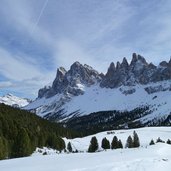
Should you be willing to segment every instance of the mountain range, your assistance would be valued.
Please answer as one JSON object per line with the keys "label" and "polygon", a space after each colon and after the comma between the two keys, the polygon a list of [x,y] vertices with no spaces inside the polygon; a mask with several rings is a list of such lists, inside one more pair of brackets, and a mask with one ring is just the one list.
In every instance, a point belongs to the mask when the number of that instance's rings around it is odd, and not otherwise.
{"label": "mountain range", "polygon": [[[106,74],[100,73],[87,64],[82,64],[78,62],[73,63],[68,71],[64,67],[59,67],[55,78],[51,86],[46,86],[39,90],[37,99],[29,104],[24,109],[34,112],[38,115],[47,119],[60,122],[67,123],[72,122],[68,125],[75,125],[79,120],[81,126],[83,121],[85,122],[90,122],[88,118],[96,118],[97,124],[98,126],[98,118],[102,117],[105,123],[107,119],[115,123],[116,116],[121,116],[120,118],[122,121],[117,124],[121,125],[125,127],[125,123],[131,122],[132,123],[138,123],[138,125],[154,125],[163,122],[167,119],[167,124],[170,123],[171,107],[171,58],[169,62],[163,61],[157,66],[151,63],[148,63],[145,58],[140,55],[133,53],[131,62],[129,64],[125,57],[122,62],[117,62],[116,65],[112,62],[109,67]],[[144,111],[137,114],[133,112],[138,111]],[[135,116],[132,118],[126,118],[129,116]],[[126,117],[123,122],[123,118]]]}
{"label": "mountain range", "polygon": [[26,98],[22,98],[15,96],[12,94],[7,94],[1,97],[0,98],[0,103],[3,103],[7,105],[15,107],[19,107],[19,108],[23,107],[27,105],[32,101]]}

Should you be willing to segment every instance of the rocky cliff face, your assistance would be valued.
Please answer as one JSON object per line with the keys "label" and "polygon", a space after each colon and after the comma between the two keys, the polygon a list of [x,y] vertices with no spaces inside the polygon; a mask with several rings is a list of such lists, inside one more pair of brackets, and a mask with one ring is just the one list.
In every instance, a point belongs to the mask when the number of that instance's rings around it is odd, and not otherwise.
{"label": "rocky cliff face", "polygon": [[39,90],[38,94],[38,98],[44,97],[48,98],[60,93],[69,94],[76,96],[81,95],[84,93],[82,86],[90,86],[96,84],[94,83],[99,83],[101,88],[116,88],[122,86],[122,85],[127,86],[133,86],[137,84],[141,84],[144,85],[153,82],[153,83],[165,80],[171,79],[171,60],[168,62],[164,61],[159,64],[159,66],[155,66],[155,65],[146,61],[144,57],[135,53],[133,53],[131,63],[130,61],[130,65],[125,57],[122,62],[117,62],[116,67],[113,61],[110,65],[106,74],[104,75],[99,73],[91,67],[87,65],[83,65],[78,62],[73,63],[67,72],[63,67],[58,68],[56,77],[51,87],[45,87]]}
{"label": "rocky cliff face", "polygon": [[55,80],[53,82],[52,86],[45,87],[39,90],[37,99],[26,107],[27,110],[34,110],[39,115],[49,119],[58,120],[64,119],[70,117],[88,114],[94,112],[112,110],[133,110],[137,107],[151,105],[151,109],[153,116],[151,114],[151,119],[155,119],[156,115],[162,117],[162,113],[169,114],[171,110],[169,103],[171,95],[171,59],[169,62],[163,61],[157,66],[146,61],[144,57],[135,53],[133,53],[131,62],[129,64],[126,58],[123,58],[122,62],[117,62],[116,65],[112,62],[109,67],[106,74],[99,73],[91,67],[85,64],[83,65],[78,62],[73,63],[68,71],[62,67],[58,68]]}
{"label": "rocky cliff face", "polygon": [[74,62],[76,63],[72,64],[69,71],[67,71],[62,67],[58,68],[56,77],[52,85],[52,87],[44,87],[44,88],[39,90],[38,96],[39,98],[44,97],[48,98],[53,96],[59,93],[70,94],[76,96],[80,95],[84,93],[82,87],[85,86],[90,86],[101,81],[102,77],[98,72],[91,67],[85,64],[85,65],[80,64],[79,62]]}
{"label": "rocky cliff face", "polygon": [[118,63],[117,61],[116,69],[114,63],[111,63],[111,64],[106,75],[105,75],[103,80],[100,82],[101,87],[111,88],[115,88],[120,86],[123,85],[128,86],[132,86],[138,84],[147,84],[151,82],[156,82],[160,81],[167,80],[171,79],[171,59],[168,63],[165,61],[161,62],[158,67],[153,64],[152,63],[148,64],[144,57],[141,56],[134,53],[132,57],[132,60],[130,64],[129,65],[125,57],[120,65],[119,61]]}

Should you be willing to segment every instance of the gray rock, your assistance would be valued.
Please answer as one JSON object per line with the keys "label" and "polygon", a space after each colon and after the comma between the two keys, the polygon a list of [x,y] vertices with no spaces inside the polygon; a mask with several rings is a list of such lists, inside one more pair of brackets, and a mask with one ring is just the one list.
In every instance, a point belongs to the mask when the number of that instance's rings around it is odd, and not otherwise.
{"label": "gray rock", "polygon": [[[63,67],[58,68],[57,72],[56,77],[51,87],[45,87],[39,90],[38,95],[39,98],[45,97],[48,98],[60,93],[69,94],[75,96],[84,94],[84,91],[82,87],[86,86],[88,87],[97,83],[99,83],[102,88],[115,88],[119,87],[123,85],[126,86],[133,86],[139,84],[145,85],[151,82],[156,82],[166,80],[171,80],[171,58],[169,62],[163,61],[160,63],[158,67],[151,63],[147,63],[144,57],[135,53],[133,53],[131,63],[130,61],[130,65],[125,57],[124,57],[121,63],[117,61],[116,67],[113,61],[110,65],[105,75],[102,73],[100,74],[90,66],[85,64],[83,65],[78,62],[73,63],[67,72]],[[146,89],[150,92],[151,90]]]}
{"label": "gray rock", "polygon": [[80,64],[79,62],[74,62],[76,63],[73,63],[68,71],[67,71],[62,67],[58,68],[55,80],[53,82],[52,87],[44,87],[44,88],[39,90],[38,97],[40,98],[44,97],[48,98],[54,96],[54,95],[63,93],[64,94],[68,94],[75,96],[81,95],[84,93],[83,89],[78,85],[86,86],[90,86],[96,83],[101,81],[102,77],[102,74],[100,74],[95,70],[91,67],[85,64],[85,65]]}

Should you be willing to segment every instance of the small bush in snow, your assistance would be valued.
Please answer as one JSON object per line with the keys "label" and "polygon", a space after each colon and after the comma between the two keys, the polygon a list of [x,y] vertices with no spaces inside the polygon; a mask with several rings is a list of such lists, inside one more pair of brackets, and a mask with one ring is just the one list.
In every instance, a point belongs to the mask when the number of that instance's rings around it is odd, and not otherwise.
{"label": "small bush in snow", "polygon": [[149,144],[150,145],[154,145],[155,144],[153,139],[152,139]]}
{"label": "small bush in snow", "polygon": [[158,140],[157,138],[156,143],[162,142],[160,143],[164,143],[166,142],[160,139],[162,138],[158,137]]}
{"label": "small bush in snow", "polygon": [[169,138],[167,141],[167,144],[171,144],[171,140]]}
{"label": "small bush in snow", "polygon": [[44,152],[43,155],[47,155],[47,152]]}

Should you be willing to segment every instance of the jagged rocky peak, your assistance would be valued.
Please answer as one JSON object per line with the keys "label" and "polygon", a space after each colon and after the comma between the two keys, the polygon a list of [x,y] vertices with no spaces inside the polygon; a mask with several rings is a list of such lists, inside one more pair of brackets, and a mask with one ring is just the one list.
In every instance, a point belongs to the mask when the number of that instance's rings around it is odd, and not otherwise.
{"label": "jagged rocky peak", "polygon": [[151,69],[156,69],[157,67],[152,63],[151,63],[147,66]]}
{"label": "jagged rocky peak", "polygon": [[116,70],[115,65],[112,61],[112,63],[110,65],[106,74],[107,76],[112,77],[112,75],[115,71]]}
{"label": "jagged rocky peak", "polygon": [[101,80],[100,74],[90,66],[85,64],[83,65],[78,62],[75,62],[71,67],[69,71],[68,71],[66,75],[69,82],[75,82],[74,85],[77,82],[87,85],[91,85],[100,80]]}
{"label": "jagged rocky peak", "polygon": [[53,96],[59,93],[62,93],[74,95],[79,95],[84,93],[83,90],[85,86],[88,87],[97,83],[99,83],[101,87],[110,88],[116,88],[123,85],[128,86],[133,86],[137,84],[147,84],[151,82],[156,82],[171,79],[171,58],[169,62],[164,61],[160,63],[158,67],[151,63],[149,65],[143,56],[133,53],[131,63],[130,61],[130,65],[125,57],[124,57],[121,63],[117,61],[116,65],[112,62],[109,67],[106,74],[100,74],[94,69],[90,66],[86,64],[82,64],[77,61],[73,63],[68,71],[62,67],[58,68],[57,72],[56,77],[51,87],[45,87],[39,90],[38,96],[39,98],[44,97],[48,98]]}
{"label": "jagged rocky peak", "polygon": [[108,70],[112,70],[115,71],[115,66],[114,62],[111,62],[110,66],[109,66]]}
{"label": "jagged rocky peak", "polygon": [[74,70],[79,69],[83,67],[83,65],[81,64],[77,61],[75,62],[71,65],[70,70]]}
{"label": "jagged rocky peak", "polygon": [[44,87],[44,88],[39,90],[38,97],[40,98],[44,97],[48,98],[53,96],[59,93],[63,93],[68,94],[68,93],[72,95],[78,95],[83,94],[83,92],[82,87],[86,86],[90,86],[100,81],[102,78],[101,74],[100,74],[90,66],[85,64],[83,65],[77,61],[73,63],[68,71],[65,70],[65,68],[61,67],[57,69],[57,72],[55,80],[53,82],[52,87],[46,88],[48,87]]}
{"label": "jagged rocky peak", "polygon": [[171,58],[170,56],[169,64],[171,64]]}
{"label": "jagged rocky peak", "polygon": [[148,64],[144,57],[140,55],[138,55],[138,61],[141,61],[143,64],[148,65]]}
{"label": "jagged rocky peak", "polygon": [[121,65],[119,61],[118,61],[116,65],[116,70],[117,70],[121,68]]}
{"label": "jagged rocky peak", "polygon": [[135,53],[133,53],[132,56],[131,64],[129,65],[133,65],[137,62],[138,58],[138,55]]}
{"label": "jagged rocky peak", "polygon": [[122,62],[121,65],[122,68],[128,68],[129,64],[126,58],[127,57],[124,57]]}
{"label": "jagged rocky peak", "polygon": [[67,71],[64,69],[66,68],[60,67],[57,69],[57,77],[60,79],[65,76],[65,75]]}
{"label": "jagged rocky peak", "polygon": [[140,54],[133,53],[131,63],[130,65],[134,65],[138,62],[144,64],[144,65],[148,65],[148,64],[143,56],[139,55]]}
{"label": "jagged rocky peak", "polygon": [[165,61],[161,61],[163,62],[160,62],[159,66],[163,67],[167,67],[168,65],[169,64]]}

